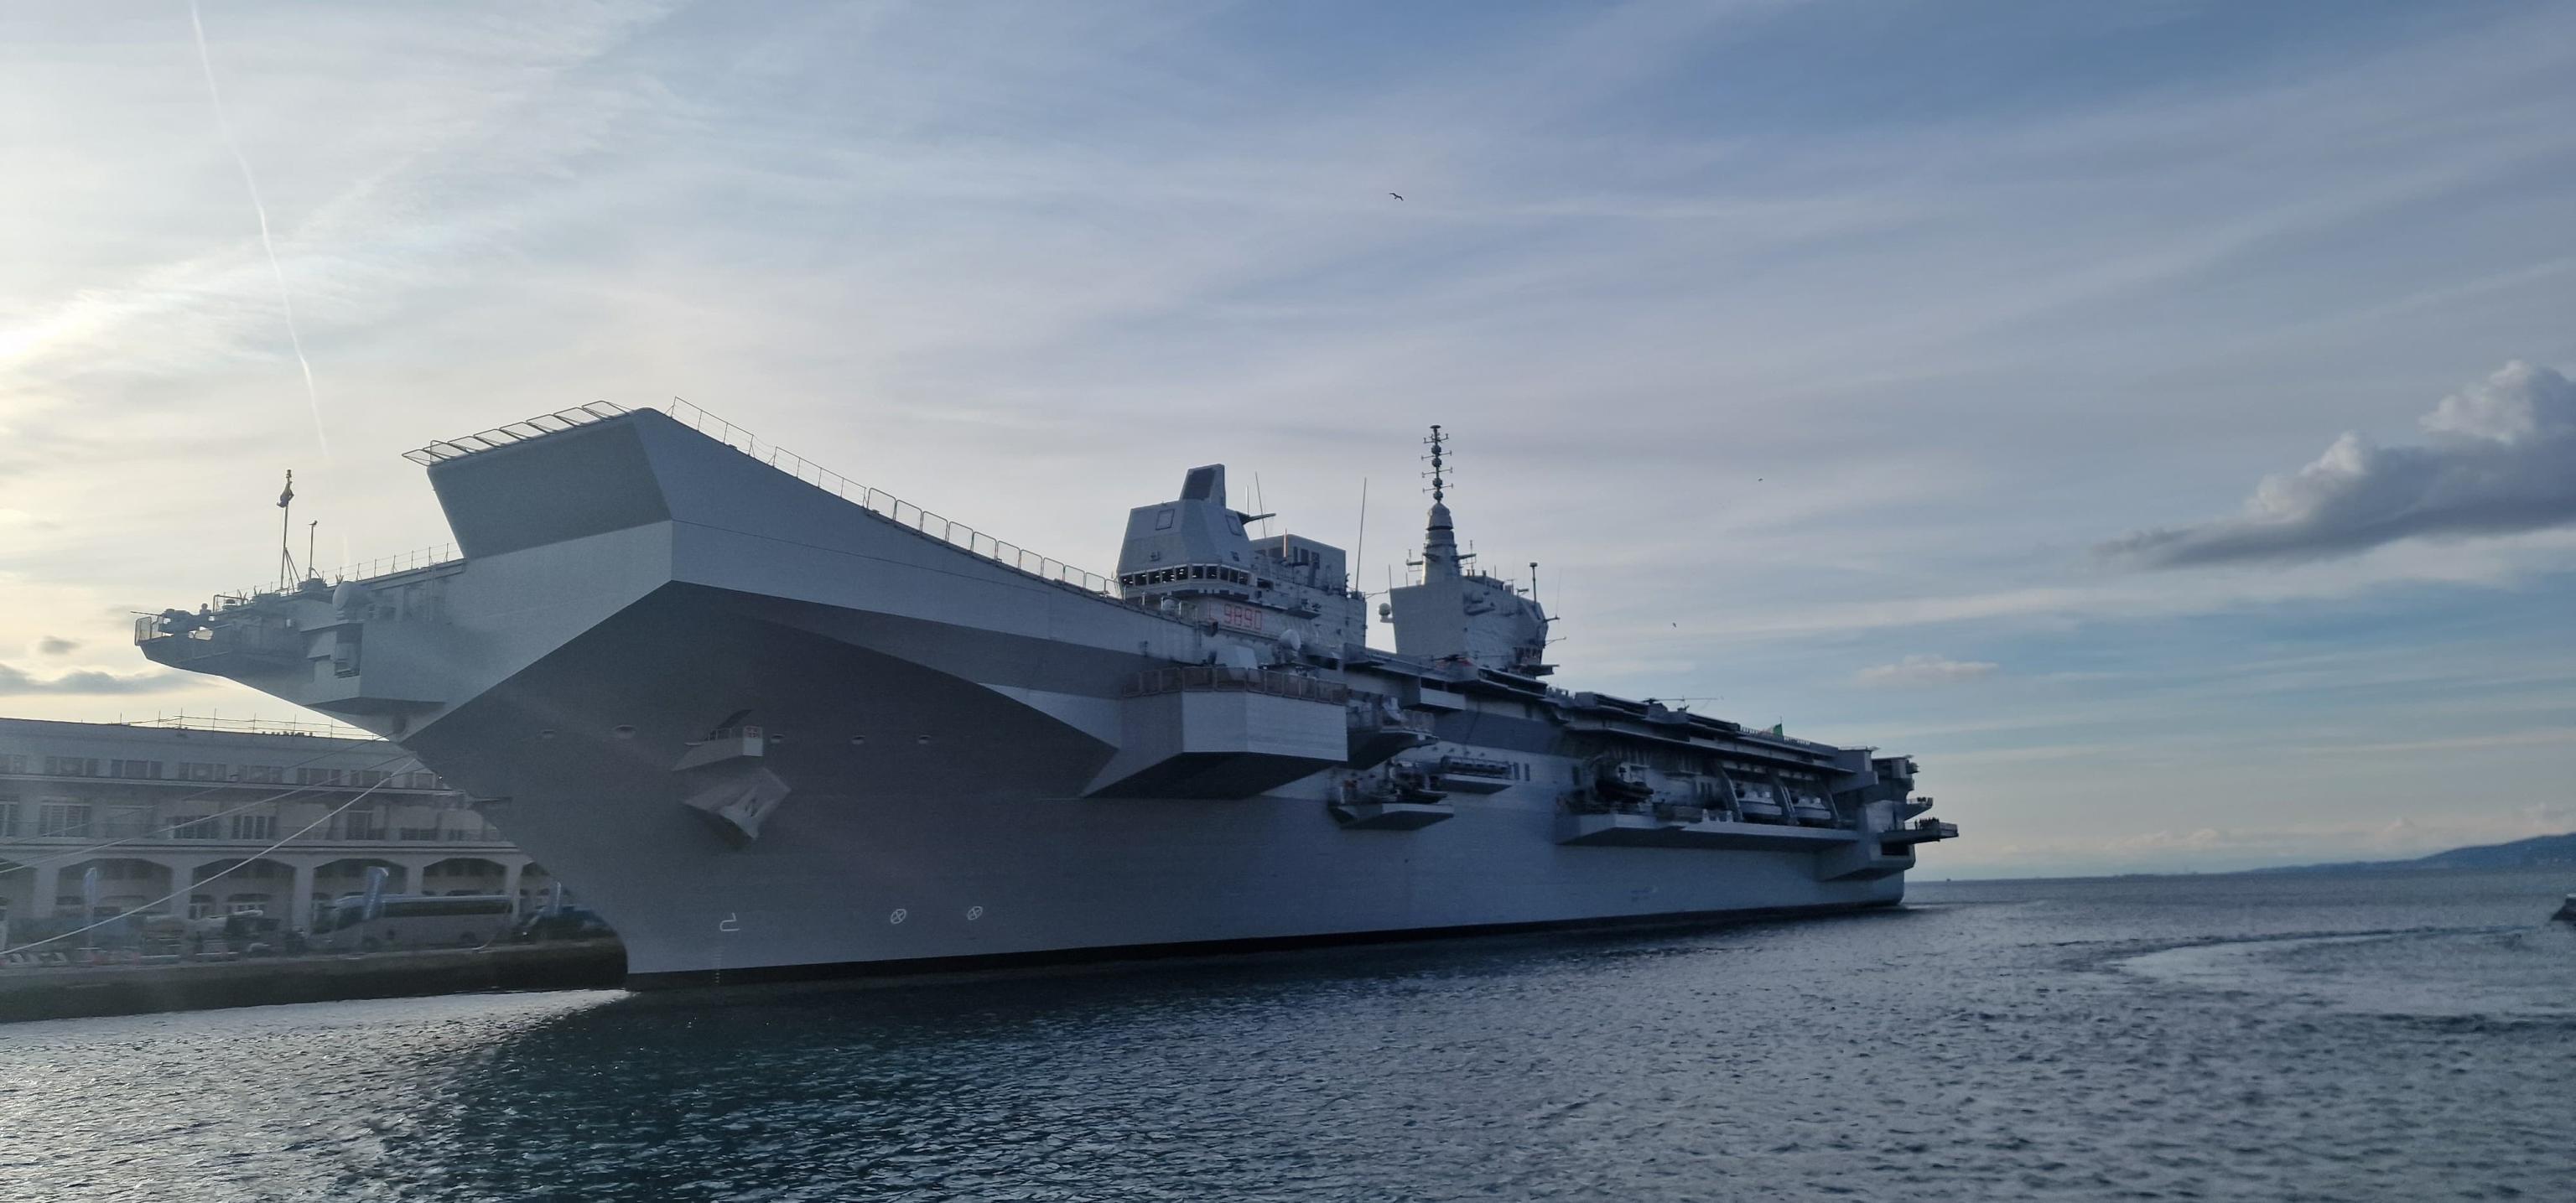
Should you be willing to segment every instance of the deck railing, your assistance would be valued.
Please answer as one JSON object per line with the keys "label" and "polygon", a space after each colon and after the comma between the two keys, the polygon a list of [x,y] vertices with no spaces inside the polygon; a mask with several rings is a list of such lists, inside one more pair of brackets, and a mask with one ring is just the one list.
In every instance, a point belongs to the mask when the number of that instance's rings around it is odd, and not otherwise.
{"label": "deck railing", "polygon": [[599,401],[453,439],[443,440],[403,454],[405,459],[424,466],[491,450],[623,415],[629,411],[611,402]]}
{"label": "deck railing", "polygon": [[[776,469],[906,527],[1015,570],[1111,599],[1117,596],[1112,580],[992,537],[859,482],[759,439],[755,434],[683,399],[675,398],[659,410],[672,419]],[[603,401],[440,442],[406,453],[405,458],[425,466],[519,443],[629,413],[625,408]]]}
{"label": "deck railing", "polygon": [[[456,544],[450,543],[378,558],[329,570],[315,570],[304,581],[319,581],[333,586],[347,580],[365,581],[406,572],[435,568],[464,562]],[[288,592],[303,587],[304,582],[291,586],[261,585],[239,590],[219,592],[213,595],[213,608],[222,609],[227,599],[245,601],[258,596]]]}
{"label": "deck railing", "polygon": [[335,722],[246,718],[224,718],[214,715],[188,715],[183,711],[178,713],[157,713],[151,718],[120,719],[121,724],[139,727],[251,734],[316,736],[343,739],[374,741],[380,737],[362,728]]}
{"label": "deck railing", "polygon": [[906,527],[1015,570],[1106,597],[1116,597],[1112,580],[992,537],[859,482],[760,439],[750,432],[684,399],[675,398],[664,413],[676,421],[736,449],[776,469]]}
{"label": "deck railing", "polygon": [[449,543],[375,559],[314,574],[335,583],[345,580],[366,580],[461,562],[463,558],[455,544]]}

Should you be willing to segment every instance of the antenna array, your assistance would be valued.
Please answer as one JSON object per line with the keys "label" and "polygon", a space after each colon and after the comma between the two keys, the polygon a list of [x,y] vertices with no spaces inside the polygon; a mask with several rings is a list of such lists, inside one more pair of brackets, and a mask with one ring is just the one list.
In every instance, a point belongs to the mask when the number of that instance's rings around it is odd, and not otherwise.
{"label": "antenna array", "polygon": [[1431,424],[1429,436],[1423,441],[1430,449],[1428,457],[1432,467],[1430,475],[1432,483],[1431,492],[1436,503],[1445,500],[1445,449],[1448,436],[1443,435],[1441,424]]}

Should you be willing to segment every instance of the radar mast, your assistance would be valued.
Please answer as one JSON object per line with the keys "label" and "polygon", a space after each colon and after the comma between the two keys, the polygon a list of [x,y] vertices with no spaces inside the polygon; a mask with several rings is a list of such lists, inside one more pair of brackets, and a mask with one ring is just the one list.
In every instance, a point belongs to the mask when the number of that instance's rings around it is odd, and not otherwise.
{"label": "radar mast", "polygon": [[1454,518],[1446,502],[1446,487],[1453,482],[1450,469],[1452,435],[1436,423],[1423,441],[1428,450],[1431,504],[1422,551],[1420,582],[1391,590],[1381,612],[1393,625],[1399,652],[1442,663],[1534,677],[1553,671],[1544,661],[1548,620],[1537,602],[1507,582],[1467,569],[1475,553],[1458,551]]}

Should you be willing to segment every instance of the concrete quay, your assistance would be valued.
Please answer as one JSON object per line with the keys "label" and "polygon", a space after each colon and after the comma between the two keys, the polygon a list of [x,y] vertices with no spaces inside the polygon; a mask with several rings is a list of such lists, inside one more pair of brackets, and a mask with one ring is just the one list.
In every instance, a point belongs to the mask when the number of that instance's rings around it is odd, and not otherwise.
{"label": "concrete quay", "polygon": [[0,970],[0,1022],[7,1022],[310,1002],[514,990],[614,988],[625,978],[625,951],[614,938],[478,948],[99,965],[15,966]]}

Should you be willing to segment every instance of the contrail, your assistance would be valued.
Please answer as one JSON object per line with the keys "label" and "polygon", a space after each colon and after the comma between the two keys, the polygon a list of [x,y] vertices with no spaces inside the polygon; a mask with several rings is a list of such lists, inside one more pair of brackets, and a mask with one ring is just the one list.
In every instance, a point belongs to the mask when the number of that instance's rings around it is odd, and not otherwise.
{"label": "contrail", "polygon": [[273,244],[269,223],[252,166],[234,137],[222,103],[204,33],[197,0],[190,0],[190,15],[197,49],[222,138],[240,168],[258,221],[261,240],[277,284],[290,343],[301,370],[316,431],[317,442],[327,460],[331,457],[312,371],[301,345],[289,289]]}

